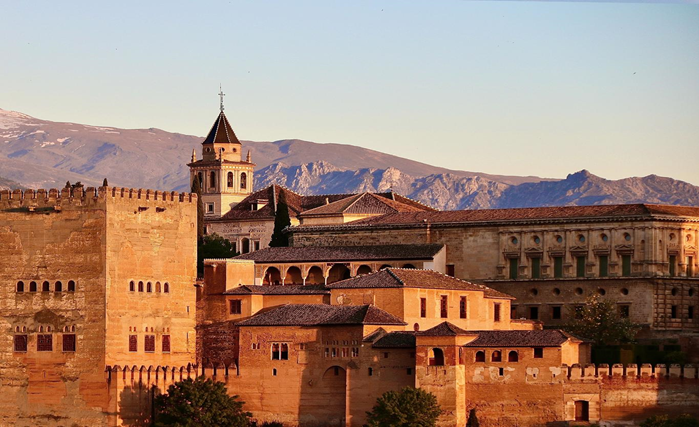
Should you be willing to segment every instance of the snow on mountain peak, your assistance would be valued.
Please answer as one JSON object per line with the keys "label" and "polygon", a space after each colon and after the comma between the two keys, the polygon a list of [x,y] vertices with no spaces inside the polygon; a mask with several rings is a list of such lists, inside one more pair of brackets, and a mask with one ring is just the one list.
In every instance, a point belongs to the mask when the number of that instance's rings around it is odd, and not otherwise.
{"label": "snow on mountain peak", "polygon": [[25,124],[26,121],[34,118],[28,115],[19,112],[7,110],[0,108],[0,129],[10,129],[18,127],[22,124]]}

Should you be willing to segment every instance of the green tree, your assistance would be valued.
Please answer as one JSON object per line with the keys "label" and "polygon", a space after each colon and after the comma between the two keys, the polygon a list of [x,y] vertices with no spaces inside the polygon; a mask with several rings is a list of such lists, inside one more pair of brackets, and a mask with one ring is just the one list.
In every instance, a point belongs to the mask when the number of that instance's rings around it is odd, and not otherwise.
{"label": "green tree", "polygon": [[102,185],[102,187],[106,187],[108,186],[108,182],[107,178],[104,178]]}
{"label": "green tree", "polygon": [[467,422],[466,427],[479,427],[479,421],[476,414],[476,409],[472,408],[469,413],[469,416]]}
{"label": "green tree", "polygon": [[570,321],[563,325],[563,329],[573,334],[593,341],[596,346],[603,346],[633,342],[640,327],[634,324],[627,318],[621,317],[617,310],[616,304],[608,300],[602,299],[595,295],[586,300],[585,305],[581,307],[570,307],[569,314]]}
{"label": "green tree", "polygon": [[687,414],[683,414],[675,418],[671,418],[667,415],[656,415],[647,419],[640,424],[640,427],[699,427],[699,419],[696,418]]}
{"label": "green tree", "polygon": [[230,258],[239,255],[233,249],[232,243],[227,239],[215,233],[210,235],[205,236],[198,241],[197,260],[197,269],[199,277],[202,277],[204,272],[204,259],[211,259]]}
{"label": "green tree", "polygon": [[378,398],[376,403],[371,412],[367,412],[367,427],[430,427],[435,426],[438,418],[442,412],[434,395],[419,388],[406,387],[399,391],[388,391]]}
{"label": "green tree", "polygon": [[190,378],[177,382],[169,387],[166,394],[158,395],[154,400],[155,412],[154,426],[201,427],[247,427],[250,423],[251,414],[243,410],[244,402],[238,400],[238,396],[229,396],[223,383],[200,377],[194,380]]}
{"label": "green tree", "polygon": [[279,195],[275,216],[274,229],[269,246],[272,247],[284,247],[288,246],[288,236],[283,232],[284,228],[291,225],[286,198],[286,193],[282,190]]}

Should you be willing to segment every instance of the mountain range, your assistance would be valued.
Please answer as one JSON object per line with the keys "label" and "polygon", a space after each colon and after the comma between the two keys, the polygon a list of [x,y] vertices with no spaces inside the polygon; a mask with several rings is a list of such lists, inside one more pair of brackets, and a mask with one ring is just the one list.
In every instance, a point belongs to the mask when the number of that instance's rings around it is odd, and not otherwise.
{"label": "mountain range", "polygon": [[[585,170],[571,174],[561,180],[534,177],[506,176],[441,168],[372,150],[345,144],[323,144],[298,140],[282,140],[271,142],[243,141],[245,151],[249,150],[256,165],[255,189],[276,183],[303,194],[323,194],[392,190],[442,210],[629,203],[650,203],[699,205],[699,187],[674,179],[652,175],[611,181],[594,175]],[[193,148],[200,156],[202,137],[167,132],[159,129],[130,129],[46,121],[17,112],[0,109],[0,188],[45,188],[62,187],[66,181],[79,181],[88,186],[99,186],[106,176],[110,185],[129,187],[184,191],[188,189],[189,172],[186,164],[190,161]]]}

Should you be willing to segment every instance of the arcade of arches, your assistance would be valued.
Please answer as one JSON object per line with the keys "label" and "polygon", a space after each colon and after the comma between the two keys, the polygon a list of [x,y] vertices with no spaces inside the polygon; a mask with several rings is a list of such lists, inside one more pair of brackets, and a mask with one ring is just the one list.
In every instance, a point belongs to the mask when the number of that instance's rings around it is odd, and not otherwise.
{"label": "arcade of arches", "polygon": [[364,263],[360,262],[338,263],[264,264],[255,264],[255,284],[262,285],[319,285],[328,284],[360,275],[370,274],[385,268],[421,268],[423,263],[398,261],[387,263]]}

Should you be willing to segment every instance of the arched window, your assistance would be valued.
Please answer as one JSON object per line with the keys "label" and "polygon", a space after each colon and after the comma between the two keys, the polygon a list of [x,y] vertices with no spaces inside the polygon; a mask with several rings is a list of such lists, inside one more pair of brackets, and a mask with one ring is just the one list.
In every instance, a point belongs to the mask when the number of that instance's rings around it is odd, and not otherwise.
{"label": "arched window", "polygon": [[31,281],[30,283],[29,290],[31,292],[37,292],[37,283],[35,281]]}
{"label": "arched window", "polygon": [[491,356],[491,361],[494,362],[500,362],[502,361],[502,357],[501,352],[496,350],[495,352],[494,350]]}
{"label": "arched window", "polygon": [[408,263],[402,266],[402,268],[409,269],[413,269],[417,268],[412,264]]}
{"label": "arched window", "polygon": [[44,281],[42,284],[42,291],[45,292],[49,292],[50,290],[50,283],[48,281]]}
{"label": "arched window", "polygon": [[367,265],[361,265],[357,270],[357,275],[361,275],[370,274],[372,271],[371,267]]}
{"label": "arched window", "polygon": [[240,176],[240,188],[242,189],[246,189],[247,185],[247,175],[244,171]]}
{"label": "arched window", "polygon": [[508,354],[508,362],[518,362],[518,352],[516,351],[510,351]]}
{"label": "arched window", "polygon": [[233,172],[228,172],[227,177],[227,186],[228,188],[232,188],[234,183],[234,178]]}
{"label": "arched window", "polygon": [[429,365],[432,366],[443,366],[444,364],[444,354],[442,349],[438,348],[434,348],[430,350],[429,359]]}
{"label": "arched window", "polygon": [[204,187],[203,186],[203,176],[202,172],[200,172],[198,173],[198,177],[200,188]]}
{"label": "arched window", "polygon": [[134,281],[130,281],[129,286],[129,291],[134,292],[135,290],[135,283]]}
{"label": "arched window", "polygon": [[169,293],[170,291],[169,285],[166,281],[163,286],[163,292],[165,293]]}
{"label": "arched window", "polygon": [[159,281],[157,281],[155,285],[155,291],[158,293],[162,292],[161,291],[161,285]]}
{"label": "arched window", "polygon": [[75,281],[71,280],[68,283],[68,292],[75,292],[76,288],[76,284]]}
{"label": "arched window", "polygon": [[63,291],[62,282],[60,281],[56,281],[55,284],[55,291],[57,292],[61,292]]}
{"label": "arched window", "polygon": [[277,268],[273,267],[269,267],[266,271],[263,280],[263,285],[281,285],[281,273]]}
{"label": "arched window", "polygon": [[151,293],[152,291],[152,286],[151,282],[147,282],[146,287],[146,292]]}
{"label": "arched window", "polygon": [[139,281],[138,284],[138,292],[143,292],[144,290],[144,285],[142,281]]}
{"label": "arched window", "polygon": [[24,292],[24,283],[23,281],[19,281],[17,284],[17,292]]}
{"label": "arched window", "polygon": [[216,173],[215,171],[211,171],[210,174],[210,180],[209,185],[210,189],[216,189]]}
{"label": "arched window", "polygon": [[475,362],[485,362],[485,352],[483,351],[477,351],[475,357]]}

